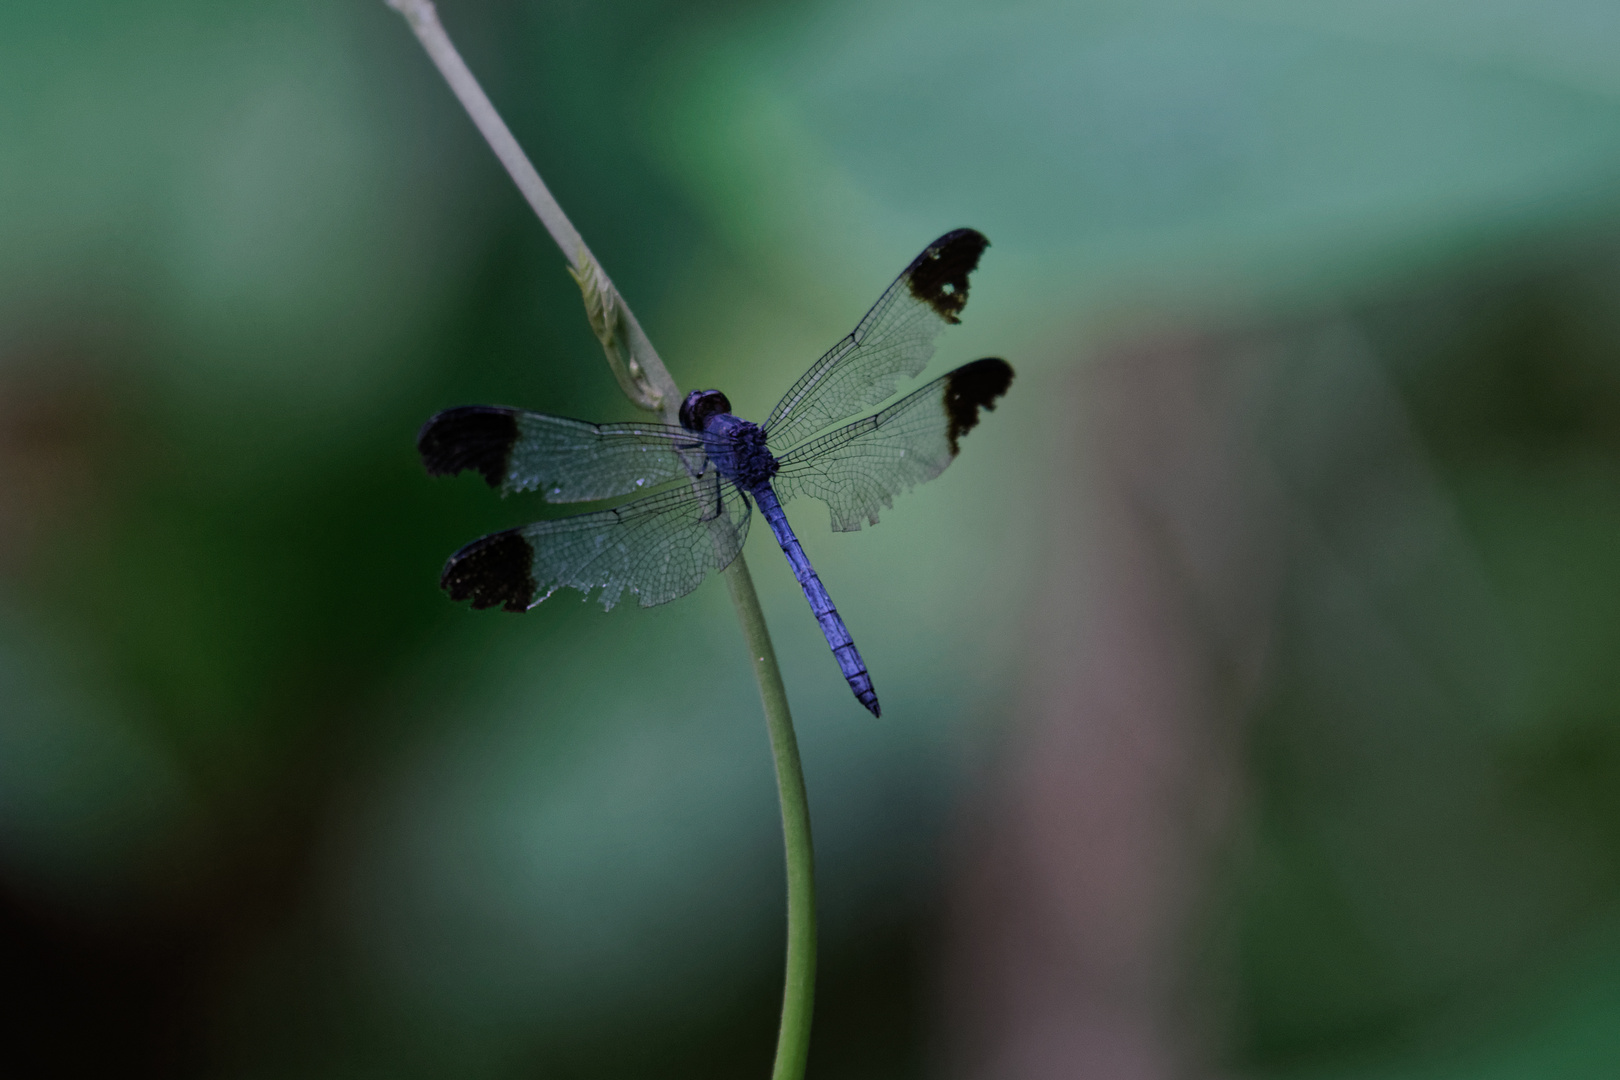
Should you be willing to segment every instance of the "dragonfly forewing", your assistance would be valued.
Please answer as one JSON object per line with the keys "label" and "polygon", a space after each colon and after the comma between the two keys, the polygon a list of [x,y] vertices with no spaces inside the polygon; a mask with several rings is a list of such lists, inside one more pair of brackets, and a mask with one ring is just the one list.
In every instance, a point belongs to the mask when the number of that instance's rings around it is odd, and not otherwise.
{"label": "dragonfly forewing", "polygon": [[487,482],[505,494],[535,490],[551,503],[595,501],[652,489],[672,479],[704,472],[702,444],[678,426],[644,423],[597,424],[505,407],[469,406],[444,410],[428,420],[418,436],[418,447],[430,475],[447,475],[470,469],[481,473]]}
{"label": "dragonfly forewing", "polygon": [[945,326],[958,323],[968,297],[969,279],[989,241],[974,229],[957,229],[935,240],[901,273],[858,324],[856,328],[815,363],[780,400],[763,426],[774,449],[786,450],[824,428],[893,396],[900,378],[917,375],[933,355],[935,338]]}

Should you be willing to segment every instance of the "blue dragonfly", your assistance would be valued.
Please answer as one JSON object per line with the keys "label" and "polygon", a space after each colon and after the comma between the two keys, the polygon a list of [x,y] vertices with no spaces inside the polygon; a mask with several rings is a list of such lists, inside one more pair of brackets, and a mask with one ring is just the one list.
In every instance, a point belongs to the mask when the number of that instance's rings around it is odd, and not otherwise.
{"label": "blue dragonfly", "polygon": [[958,321],[968,298],[969,279],[989,241],[977,231],[959,228],[932,242],[894,281],[852,331],[810,367],[760,425],[738,418],[719,390],[692,391],[679,410],[679,426],[651,423],[596,424],[505,407],[469,406],[441,411],[426,422],[416,441],[426,469],[435,477],[474,469],[503,494],[536,491],[552,503],[590,502],[646,491],[642,497],[605,510],[534,523],[479,538],[449,557],[439,582],[454,600],[522,613],[566,586],[597,597],[609,611],[628,591],[647,607],[686,595],[742,551],[754,503],[772,530],[855,697],[877,717],[881,712],[870,677],[850,634],[787,521],[781,502],[805,494],[827,504],[834,531],[852,531],[874,523],[896,495],[941,473],[958,454],[961,439],[1009,388],[1014,372],[1004,360],[989,357],[964,365],[871,415],[837,428],[827,428],[895,395],[898,379],[917,375],[930,359],[939,330]]}

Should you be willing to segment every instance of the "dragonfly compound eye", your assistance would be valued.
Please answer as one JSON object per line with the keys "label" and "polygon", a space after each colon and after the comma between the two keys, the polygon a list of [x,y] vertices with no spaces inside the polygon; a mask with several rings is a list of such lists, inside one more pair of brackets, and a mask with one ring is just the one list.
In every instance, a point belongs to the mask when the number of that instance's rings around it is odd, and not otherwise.
{"label": "dragonfly compound eye", "polygon": [[688,394],[680,410],[679,419],[682,427],[694,431],[701,431],[707,419],[711,416],[731,412],[731,405],[725,395],[717,390],[699,391],[694,390]]}

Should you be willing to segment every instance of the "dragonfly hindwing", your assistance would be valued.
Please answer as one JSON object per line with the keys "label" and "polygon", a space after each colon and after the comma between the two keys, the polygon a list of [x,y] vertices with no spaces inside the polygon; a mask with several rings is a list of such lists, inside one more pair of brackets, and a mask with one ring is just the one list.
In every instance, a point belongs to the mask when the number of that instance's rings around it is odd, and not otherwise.
{"label": "dragonfly hindwing", "polygon": [[960,438],[977,424],[981,409],[994,409],[996,400],[1007,391],[1014,375],[1010,365],[994,357],[969,363],[930,383],[878,413],[831,431],[794,449],[781,460],[774,485],[783,498],[807,494],[828,504],[834,531],[853,531],[878,522],[880,509],[892,507],[893,497],[940,474],[958,454]]}
{"label": "dragonfly hindwing", "polygon": [[450,557],[441,574],[440,585],[456,601],[471,600],[472,608],[481,609],[499,606],[510,612],[524,612],[536,602],[536,590],[531,571],[534,551],[518,528],[486,536],[467,545]]}

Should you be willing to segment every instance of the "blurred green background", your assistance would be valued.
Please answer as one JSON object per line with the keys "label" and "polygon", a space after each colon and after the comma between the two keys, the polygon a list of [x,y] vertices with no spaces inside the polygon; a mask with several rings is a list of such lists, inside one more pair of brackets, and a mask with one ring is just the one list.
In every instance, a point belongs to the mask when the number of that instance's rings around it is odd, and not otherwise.
{"label": "blurred green background", "polygon": [[[1620,6],[1588,0],[1068,3],[444,0],[441,17],[685,388],[718,386],[756,419],[933,236],[969,224],[991,237],[968,310],[926,376],[982,355],[1007,356],[1019,378],[952,469],[861,533],[830,535],[816,503],[787,508],[871,666],[885,712],[875,723],[852,700],[766,531],[748,548],[800,726],[816,829],[824,950],[811,1074],[818,1077],[1608,1078],[1620,1067]],[[0,7],[0,955],[7,1076],[762,1077],[773,1048],[783,943],[780,829],[765,734],[740,635],[719,582],[663,608],[602,611],[564,592],[521,619],[452,605],[435,587],[443,557],[474,536],[550,514],[531,499],[497,500],[475,476],[430,482],[412,447],[418,425],[440,407],[487,401],[600,420],[629,418],[558,255],[400,20],[378,0],[62,0]]]}

